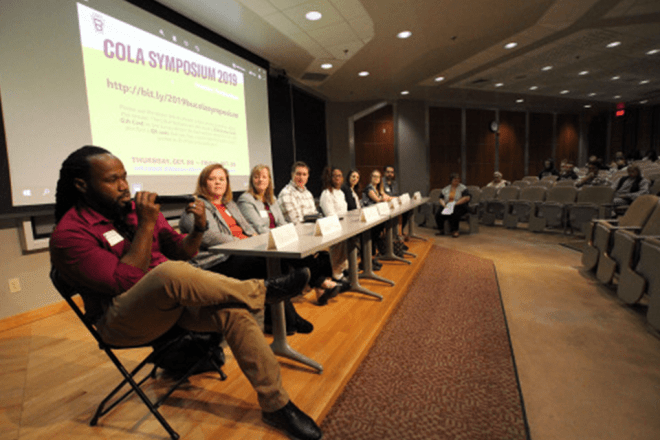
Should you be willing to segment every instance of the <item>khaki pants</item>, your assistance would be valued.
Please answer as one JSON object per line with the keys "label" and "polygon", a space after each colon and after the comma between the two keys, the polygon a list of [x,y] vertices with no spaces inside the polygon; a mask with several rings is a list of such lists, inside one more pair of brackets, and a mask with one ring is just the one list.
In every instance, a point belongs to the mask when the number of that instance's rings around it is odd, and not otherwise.
{"label": "khaki pants", "polygon": [[124,346],[146,343],[155,339],[175,325],[189,330],[201,332],[219,332],[223,334],[241,369],[256,391],[261,408],[268,412],[278,410],[288,403],[289,397],[281,383],[280,366],[251,313],[263,310],[266,290],[263,280],[251,280],[241,281],[208,271],[196,268],[185,262],[168,261],[150,271],[130,289],[114,298],[111,305],[97,324],[98,331],[105,342],[113,345]]}

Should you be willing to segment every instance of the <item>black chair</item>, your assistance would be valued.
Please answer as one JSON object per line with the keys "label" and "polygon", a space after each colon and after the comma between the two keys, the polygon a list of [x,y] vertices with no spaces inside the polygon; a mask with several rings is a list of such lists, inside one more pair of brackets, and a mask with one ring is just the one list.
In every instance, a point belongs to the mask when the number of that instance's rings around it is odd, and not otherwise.
{"label": "black chair", "polygon": [[[90,426],[96,426],[99,418],[106,414],[133,393],[136,393],[168,433],[173,440],[179,439],[179,435],[169,424],[158,410],[162,403],[182,384],[187,381],[190,376],[204,370],[204,366],[210,365],[219,373],[221,381],[227,378],[221,368],[224,364],[224,356],[222,349],[218,350],[219,339],[214,347],[194,342],[195,338],[190,336],[200,335],[178,327],[174,327],[154,341],[149,343],[135,346],[123,347],[112,346],[104,342],[94,326],[87,318],[74,299],[78,292],[61,278],[56,270],[52,267],[50,275],[53,285],[73,310],[97,342],[100,349],[104,351],[125,379],[117,387],[110,392],[100,404],[90,422]],[[176,383],[171,386],[165,394],[155,401],[150,400],[140,387],[149,379],[155,377],[161,360],[165,358],[171,352],[173,348],[179,346],[184,339],[193,341],[193,345],[199,352],[198,360],[189,367],[186,372],[176,377]],[[152,347],[152,352],[130,372],[124,366],[115,354],[114,350],[137,348]],[[137,382],[136,375],[148,364],[154,365],[150,372]],[[115,397],[128,383],[129,389],[119,397]]]}

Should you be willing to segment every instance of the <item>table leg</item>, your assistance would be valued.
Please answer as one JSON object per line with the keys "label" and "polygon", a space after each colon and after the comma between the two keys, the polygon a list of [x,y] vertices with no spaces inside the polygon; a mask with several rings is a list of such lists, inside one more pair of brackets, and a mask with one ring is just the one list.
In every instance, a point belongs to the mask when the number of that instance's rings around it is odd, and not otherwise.
{"label": "table leg", "polygon": [[[372,296],[380,300],[384,299],[381,295],[371,291],[360,285],[359,280],[358,268],[357,253],[357,246],[355,245],[354,238],[351,238],[348,244],[350,248],[348,257],[349,269],[349,273],[350,291],[353,291],[367,295]],[[369,262],[371,265],[371,260],[369,257]]]}
{"label": "table leg", "polygon": [[394,254],[393,247],[393,231],[396,230],[397,225],[398,221],[398,217],[386,222],[386,254],[380,257],[381,260],[389,260],[400,261],[404,262],[408,264],[412,264],[412,262],[398,256]]}
{"label": "table leg", "polygon": [[367,230],[361,234],[362,246],[362,254],[363,272],[359,276],[359,278],[366,278],[375,280],[390,284],[394,286],[396,282],[377,275],[373,272],[372,259],[372,250],[371,231]]}
{"label": "table leg", "polygon": [[[408,220],[408,231],[409,229],[408,237],[418,239],[423,241],[427,241],[427,239],[426,238],[421,236],[415,235],[414,231],[415,227],[414,222],[414,212],[410,211],[410,217]],[[419,209],[419,207],[417,207],[413,209]]]}
{"label": "table leg", "polygon": [[[323,366],[319,363],[299,353],[289,346],[287,341],[285,315],[283,302],[278,302],[272,306],[271,310],[272,314],[273,330],[273,335],[274,339],[271,345],[274,354],[299,362],[315,369],[321,374],[323,371]],[[279,258],[268,258],[267,262],[268,273],[269,279],[281,275],[281,264]]]}

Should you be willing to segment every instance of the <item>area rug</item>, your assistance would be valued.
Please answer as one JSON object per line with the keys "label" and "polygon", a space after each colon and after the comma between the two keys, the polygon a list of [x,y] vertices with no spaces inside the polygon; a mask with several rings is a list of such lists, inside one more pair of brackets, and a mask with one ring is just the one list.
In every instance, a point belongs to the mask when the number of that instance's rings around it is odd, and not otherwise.
{"label": "area rug", "polygon": [[506,321],[493,262],[461,252],[434,246],[416,280],[412,283],[408,293],[391,317],[368,354],[322,423],[325,440],[442,440],[446,439],[487,440],[529,440],[529,433]]}

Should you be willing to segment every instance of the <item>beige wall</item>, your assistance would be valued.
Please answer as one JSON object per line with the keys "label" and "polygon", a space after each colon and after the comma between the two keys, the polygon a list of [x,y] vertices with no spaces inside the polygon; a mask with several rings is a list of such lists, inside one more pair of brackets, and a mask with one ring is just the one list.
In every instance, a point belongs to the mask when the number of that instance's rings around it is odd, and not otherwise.
{"label": "beige wall", "polygon": [[[49,275],[50,266],[49,255],[46,250],[26,253],[22,248],[18,225],[18,220],[10,219],[0,220],[0,319],[10,317],[58,302],[62,300],[50,282]],[[19,278],[21,286],[21,292],[10,294],[8,280],[12,278]]]}

